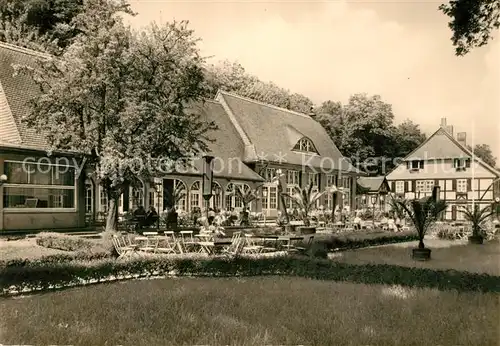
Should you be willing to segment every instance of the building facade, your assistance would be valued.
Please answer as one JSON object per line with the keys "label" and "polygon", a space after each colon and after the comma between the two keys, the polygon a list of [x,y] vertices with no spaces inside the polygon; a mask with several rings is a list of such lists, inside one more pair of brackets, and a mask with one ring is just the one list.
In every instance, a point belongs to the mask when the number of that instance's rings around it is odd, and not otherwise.
{"label": "building facade", "polygon": [[[279,169],[283,174],[282,182],[286,191],[291,192],[294,186],[304,187],[311,181],[319,192],[332,185],[343,187],[346,194],[339,204],[353,208],[356,194],[355,182],[359,172],[343,157],[321,125],[311,116],[268,105],[221,90],[214,100],[208,100],[190,106],[208,121],[214,121],[218,128],[207,135],[215,141],[209,144],[209,154],[214,156],[214,182],[210,206],[219,209],[236,209],[242,207],[242,202],[233,193],[235,188],[258,189],[259,199],[250,206],[252,211],[261,212],[269,217],[276,217],[280,208],[293,207],[289,201],[284,207],[278,197],[278,185],[271,181]],[[75,228],[83,227],[93,220],[104,218],[108,207],[108,196],[91,169],[82,166],[82,158],[76,153],[65,152],[55,153],[46,150],[49,146],[44,135],[26,126],[21,120],[29,110],[29,100],[40,93],[38,87],[28,78],[22,75],[15,76],[13,64],[34,66],[36,60],[48,56],[29,50],[0,42],[0,173],[7,176],[7,181],[0,186],[0,230]],[[176,209],[188,211],[204,207],[202,192],[202,181],[203,164],[202,159],[194,159],[191,167],[170,172],[151,181],[141,181],[138,186],[126,188],[119,202],[119,213],[131,211],[141,205],[146,207],[153,205],[159,212],[170,206],[169,196],[176,187],[185,190],[185,197],[176,203]],[[330,195],[326,195],[317,204],[331,209],[332,199]]]}
{"label": "building facade", "polygon": [[404,158],[403,162],[386,176],[392,191],[397,196],[409,199],[431,196],[434,185],[440,187],[440,198],[448,202],[448,208],[443,218],[447,220],[464,220],[461,207],[471,207],[473,203],[483,207],[493,204],[495,200],[495,186],[500,175],[498,171],[478,158],[467,148],[466,133],[458,133],[456,139],[453,134],[453,127],[446,124],[446,119],[442,119],[440,128],[415,150]]}

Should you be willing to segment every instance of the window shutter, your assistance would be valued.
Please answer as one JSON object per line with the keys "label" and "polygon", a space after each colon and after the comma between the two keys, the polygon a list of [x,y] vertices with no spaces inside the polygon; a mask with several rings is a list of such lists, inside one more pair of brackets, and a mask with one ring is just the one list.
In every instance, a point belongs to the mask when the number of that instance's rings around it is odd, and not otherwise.
{"label": "window shutter", "polygon": [[407,164],[407,168],[408,170],[411,169],[411,161],[407,161],[406,164]]}
{"label": "window shutter", "polygon": [[452,181],[452,191],[456,191],[457,185],[457,181],[458,180],[454,179]]}
{"label": "window shutter", "polygon": [[408,185],[406,181],[403,181],[404,189],[403,190],[405,193],[408,192]]}
{"label": "window shutter", "polygon": [[457,168],[458,166],[458,159],[454,159],[453,162],[453,168]]}
{"label": "window shutter", "polygon": [[412,183],[412,191],[415,192],[416,192],[416,180],[413,180]]}
{"label": "window shutter", "polygon": [[471,191],[472,190],[471,187],[471,179],[467,179],[467,191]]}
{"label": "window shutter", "polygon": [[424,169],[424,160],[420,160],[420,167],[418,168],[423,169]]}
{"label": "window shutter", "polygon": [[456,205],[453,205],[452,208],[452,220],[456,220],[457,209]]}
{"label": "window shutter", "polygon": [[466,163],[466,168],[470,168],[471,166],[471,159],[470,158],[466,160],[465,165]]}
{"label": "window shutter", "polygon": [[392,192],[396,192],[396,183],[397,182],[393,181],[391,183],[391,188]]}
{"label": "window shutter", "polygon": [[412,182],[410,181],[406,181],[405,183],[406,187],[406,191],[411,192],[413,192],[412,187]]}

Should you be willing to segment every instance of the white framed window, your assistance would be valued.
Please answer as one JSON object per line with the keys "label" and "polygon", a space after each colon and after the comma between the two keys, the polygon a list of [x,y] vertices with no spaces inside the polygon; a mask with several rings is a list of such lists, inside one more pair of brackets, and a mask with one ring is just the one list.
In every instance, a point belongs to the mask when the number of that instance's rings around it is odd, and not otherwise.
{"label": "white framed window", "polygon": [[187,211],[187,189],[186,185],[183,181],[176,179],[174,179],[173,186],[174,186],[174,190],[178,192],[179,193],[184,193],[183,197],[178,200],[175,204],[175,209],[178,210]]}
{"label": "white framed window", "polygon": [[412,170],[423,169],[424,167],[424,160],[410,160],[412,161],[407,161],[407,169]]}
{"label": "white framed window", "polygon": [[467,179],[457,179],[456,183],[456,192],[462,193],[466,193],[467,191]]}
{"label": "white framed window", "polygon": [[403,181],[396,181],[395,184],[395,193],[399,193],[398,194],[404,193],[404,186],[405,182]]}
{"label": "white framed window", "polygon": [[434,186],[434,180],[417,180],[416,183],[416,192],[423,192],[425,193],[432,192],[432,190]]}
{"label": "white framed window", "polygon": [[[290,209],[292,208],[296,208],[297,206],[295,202],[291,199],[289,198],[287,198],[285,199],[286,203],[286,207]],[[299,187],[298,183],[297,185],[287,185],[287,193],[292,196],[295,194],[295,187]]]}
{"label": "white framed window", "polygon": [[316,153],[317,155],[317,151],[315,147],[310,139],[303,137],[305,138],[300,139],[294,147],[293,149],[294,151],[298,151],[310,153]]}
{"label": "white framed window", "polygon": [[287,182],[286,180],[287,185],[300,185],[300,172],[295,170],[288,170],[287,173]]}
{"label": "white framed window", "polygon": [[343,202],[344,206],[350,206],[351,194],[351,180],[353,180],[349,177],[342,177],[341,180],[343,191]]}
{"label": "white framed window", "polygon": [[94,187],[92,182],[90,179],[86,179],[85,182],[85,213],[88,214],[92,214],[94,210],[94,198],[93,200],[94,194]]}
{"label": "white framed window", "polygon": [[[244,192],[248,192],[251,189],[249,185],[240,183],[229,183],[226,187],[226,208],[228,209],[241,208],[243,207],[243,203],[239,196],[236,195],[235,192],[236,187],[241,188],[242,188]],[[249,208],[251,208],[251,205],[249,205]]]}
{"label": "white framed window", "polygon": [[337,175],[332,174],[328,174],[327,176],[326,174],[326,186],[328,187],[333,186],[337,186]]}
{"label": "white framed window", "polygon": [[264,177],[266,181],[267,182],[271,182],[272,180],[276,175],[276,168],[266,168],[265,172],[265,176]]}
{"label": "white framed window", "polygon": [[99,212],[102,213],[106,214],[108,211],[108,197],[107,193],[105,189],[102,185],[99,185]]}
{"label": "white framed window", "polygon": [[4,163],[4,172],[9,178],[8,183],[4,184],[3,194],[4,208],[8,209],[29,208],[44,210],[51,209],[65,210],[63,209],[76,210],[77,189],[76,188],[77,181],[75,173],[76,171],[73,166],[48,163],[31,163],[5,160]]}
{"label": "white framed window", "polygon": [[319,189],[319,173],[309,173],[308,176],[308,185],[311,184],[317,189],[318,187]]}
{"label": "white framed window", "polygon": [[453,160],[453,167],[459,169],[464,169],[468,166],[470,166],[470,162],[469,159],[463,158],[457,158]]}
{"label": "white framed window", "polygon": [[210,200],[210,207],[213,208],[221,209],[222,207],[222,190],[221,186],[217,182],[213,182],[212,187],[212,197]]}
{"label": "white framed window", "polygon": [[132,211],[136,209],[140,206],[144,206],[144,187],[143,182],[139,180],[138,182],[138,186],[130,187],[131,205],[131,209]]}
{"label": "white framed window", "polygon": [[195,208],[201,208],[202,204],[201,203],[202,197],[201,199],[202,194],[200,181],[195,181],[191,186],[189,195],[190,205],[190,210],[192,210]]}

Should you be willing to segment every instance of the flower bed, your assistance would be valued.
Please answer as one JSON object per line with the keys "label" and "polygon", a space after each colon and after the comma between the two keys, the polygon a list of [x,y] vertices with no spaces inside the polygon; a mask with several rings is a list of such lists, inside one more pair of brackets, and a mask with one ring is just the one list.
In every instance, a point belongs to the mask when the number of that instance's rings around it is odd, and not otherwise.
{"label": "flower bed", "polygon": [[20,261],[0,262],[0,288],[3,295],[8,295],[40,290],[52,289],[119,279],[176,275],[176,276],[223,277],[281,275],[304,277],[323,280],[344,281],[371,284],[396,284],[414,287],[432,287],[445,290],[452,289],[463,291],[485,291],[500,292],[500,277],[483,274],[474,274],[452,270],[438,271],[428,269],[393,266],[389,265],[354,265],[312,258],[296,257],[254,258],[184,258],[180,257],[142,258],[120,261],[108,258],[98,259],[82,258],[70,261],[53,256],[35,261]]}

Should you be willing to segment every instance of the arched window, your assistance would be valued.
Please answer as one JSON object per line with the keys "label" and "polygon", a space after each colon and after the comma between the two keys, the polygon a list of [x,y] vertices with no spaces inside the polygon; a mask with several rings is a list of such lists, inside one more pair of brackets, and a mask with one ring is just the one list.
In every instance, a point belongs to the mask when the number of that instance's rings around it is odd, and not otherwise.
{"label": "arched window", "polygon": [[143,182],[139,180],[137,184],[137,186],[131,187],[130,186],[131,206],[131,210],[133,211],[139,207],[139,206],[143,206],[144,208],[144,187]]}
{"label": "arched window", "polygon": [[174,187],[176,192],[179,193],[183,193],[183,197],[177,200],[175,204],[175,209],[178,210],[187,211],[187,195],[186,197],[187,190],[186,185],[183,181],[175,179],[174,182]]}
{"label": "arched window", "polygon": [[86,178],[85,183],[85,213],[88,215],[92,215],[94,210],[94,204],[93,200],[94,194],[94,186],[91,180]]}
{"label": "arched window", "polygon": [[195,208],[201,208],[202,206],[202,196],[201,185],[199,181],[195,181],[197,182],[193,183],[190,189],[189,199],[190,201],[190,210],[192,210]]}
{"label": "arched window", "polygon": [[304,137],[300,139],[294,147],[293,150],[296,151],[312,153],[314,153],[318,154],[317,150],[316,149],[311,140],[305,137]]}
{"label": "arched window", "polygon": [[212,197],[210,200],[210,207],[218,209],[222,209],[222,189],[220,185],[216,182],[213,182],[212,187]]}
{"label": "arched window", "polygon": [[[226,209],[242,208],[243,206],[242,200],[234,193],[236,187],[243,188],[243,192],[247,192],[251,189],[249,185],[240,183],[236,184],[230,183],[226,186]],[[250,204],[249,207],[250,209]]]}

